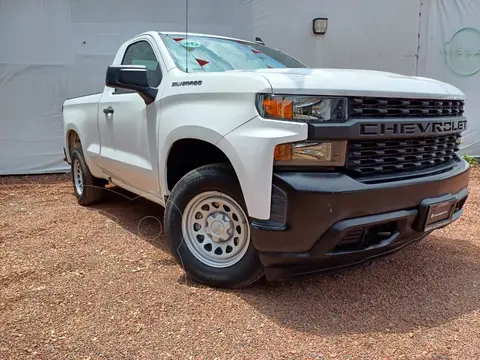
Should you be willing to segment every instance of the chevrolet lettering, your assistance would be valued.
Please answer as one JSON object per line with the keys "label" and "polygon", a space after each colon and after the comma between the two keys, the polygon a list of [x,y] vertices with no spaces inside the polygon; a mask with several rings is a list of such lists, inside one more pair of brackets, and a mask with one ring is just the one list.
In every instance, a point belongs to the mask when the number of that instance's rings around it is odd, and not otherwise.
{"label": "chevrolet lettering", "polygon": [[451,133],[467,130],[467,120],[449,121],[435,122],[396,123],[394,122],[375,124],[360,124],[360,134],[363,135],[392,136],[424,134],[434,134]]}

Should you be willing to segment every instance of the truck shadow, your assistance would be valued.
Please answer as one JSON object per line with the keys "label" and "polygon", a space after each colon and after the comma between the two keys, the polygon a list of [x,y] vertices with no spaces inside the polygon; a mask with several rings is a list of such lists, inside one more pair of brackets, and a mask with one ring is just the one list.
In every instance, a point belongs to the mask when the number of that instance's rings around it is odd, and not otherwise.
{"label": "truck shadow", "polygon": [[387,332],[398,333],[436,327],[479,309],[480,305],[480,248],[461,240],[435,236],[431,236],[422,242],[375,263],[371,266],[362,268],[300,281],[257,285],[235,293],[243,300],[279,325],[289,327],[299,331],[327,335],[334,335],[354,333]]}
{"label": "truck shadow", "polygon": [[[320,275],[311,279],[297,280],[281,283],[269,283],[262,281],[248,288],[240,290],[218,290],[239,298],[278,325],[299,331],[321,335],[335,335],[372,332],[395,333],[411,332],[419,329],[436,327],[480,309],[480,248],[470,243],[457,238],[434,235],[417,244],[377,262],[370,266],[329,275]],[[164,252],[171,254],[165,237],[159,230],[163,230],[163,208],[149,201],[135,196],[123,190],[115,188],[115,192],[108,194],[106,201],[94,208],[128,231],[138,236]],[[177,280],[184,286],[204,288],[183,276]],[[177,263],[169,255],[168,265]]]}
{"label": "truck shadow", "polygon": [[[161,206],[126,190],[116,187],[105,189],[105,197],[101,204],[90,206],[90,210],[99,212],[117,225],[121,227],[164,252],[170,254],[170,250],[165,237],[163,222],[164,208]],[[176,263],[173,257],[169,257],[164,265],[172,265]]]}

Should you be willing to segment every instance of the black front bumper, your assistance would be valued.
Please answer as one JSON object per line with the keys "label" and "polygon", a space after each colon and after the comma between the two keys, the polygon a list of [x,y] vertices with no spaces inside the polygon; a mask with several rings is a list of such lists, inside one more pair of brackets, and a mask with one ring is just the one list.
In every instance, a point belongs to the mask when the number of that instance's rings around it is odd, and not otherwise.
{"label": "black front bumper", "polygon": [[450,218],[435,226],[442,227],[459,218],[468,195],[469,165],[461,159],[451,170],[440,174],[407,180],[375,184],[368,184],[357,181],[346,175],[340,173],[278,172],[274,174],[272,200],[272,216],[270,221],[253,220],[251,226],[253,243],[259,253],[260,259],[265,267],[266,277],[270,280],[282,280],[294,277],[302,277],[320,272],[324,272],[361,264],[396,251],[427,236],[433,229],[425,227],[428,204],[451,200]]}

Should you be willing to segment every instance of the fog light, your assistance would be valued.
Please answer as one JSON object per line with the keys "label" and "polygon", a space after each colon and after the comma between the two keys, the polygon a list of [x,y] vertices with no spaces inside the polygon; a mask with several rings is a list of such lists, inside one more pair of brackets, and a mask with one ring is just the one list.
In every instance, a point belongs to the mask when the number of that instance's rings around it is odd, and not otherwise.
{"label": "fog light", "polygon": [[344,166],[346,150],[346,141],[331,141],[327,142],[311,142],[287,144],[282,144],[275,147],[274,156],[274,160],[276,165],[328,166]]}

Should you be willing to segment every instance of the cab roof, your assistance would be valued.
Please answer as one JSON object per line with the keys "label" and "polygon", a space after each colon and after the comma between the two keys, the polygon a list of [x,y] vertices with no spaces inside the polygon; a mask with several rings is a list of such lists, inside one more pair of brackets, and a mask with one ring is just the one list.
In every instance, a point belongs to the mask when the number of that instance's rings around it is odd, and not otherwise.
{"label": "cab roof", "polygon": [[186,35],[193,36],[198,36],[215,38],[229,40],[245,42],[249,43],[258,44],[258,42],[254,41],[250,41],[248,40],[222,36],[209,34],[185,32],[186,31],[174,32],[168,32],[162,31],[157,33],[167,35],[173,35],[188,36]]}

